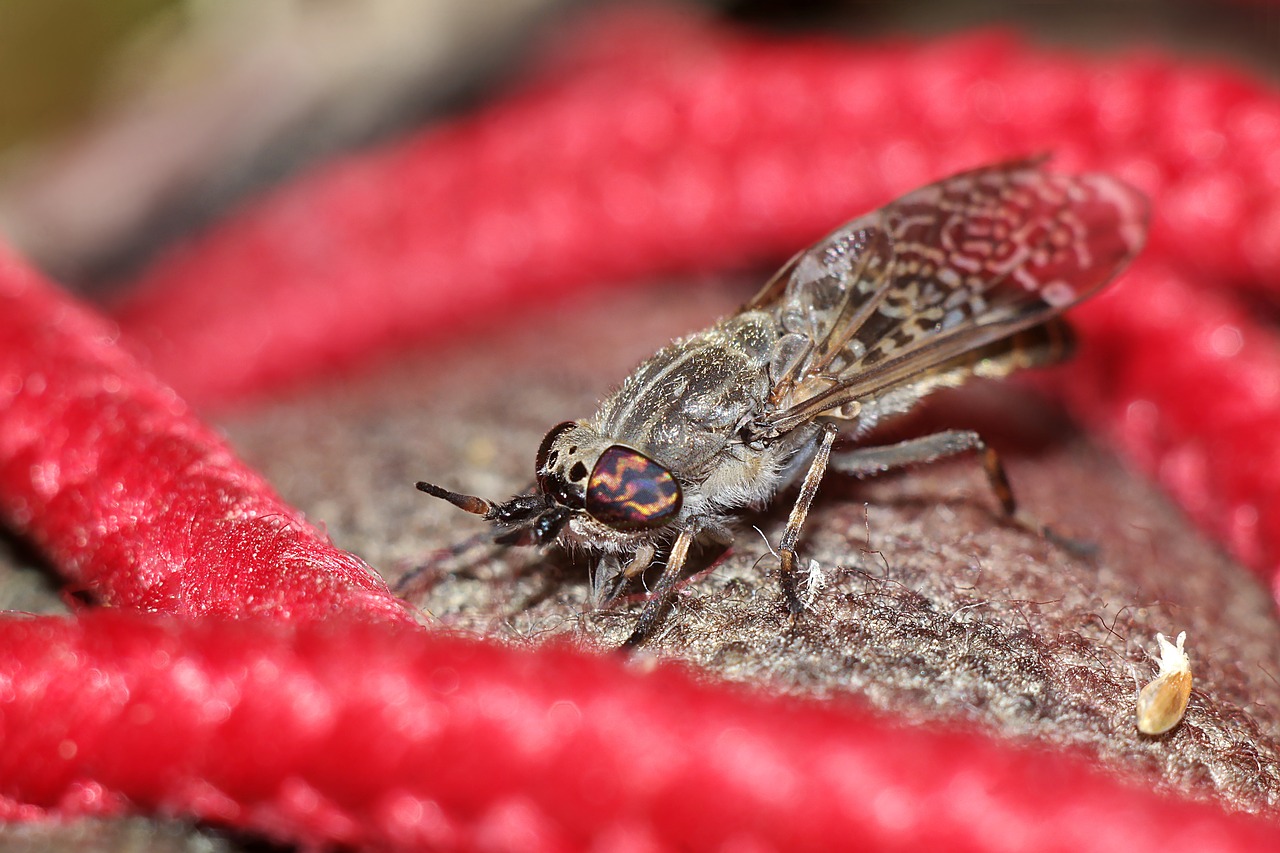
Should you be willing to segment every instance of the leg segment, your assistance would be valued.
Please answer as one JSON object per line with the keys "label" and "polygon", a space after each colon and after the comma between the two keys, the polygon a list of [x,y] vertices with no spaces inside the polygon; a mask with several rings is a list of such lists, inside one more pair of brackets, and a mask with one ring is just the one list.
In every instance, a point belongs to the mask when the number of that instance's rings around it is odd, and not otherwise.
{"label": "leg segment", "polygon": [[683,569],[695,532],[691,526],[681,530],[673,544],[662,573],[654,589],[651,597],[643,609],[631,634],[622,645],[622,650],[629,650],[639,645],[651,634],[667,604]]}
{"label": "leg segment", "polygon": [[1060,535],[1019,509],[1011,488],[1008,477],[998,453],[985,442],[977,432],[964,430],[951,430],[880,447],[859,448],[832,456],[830,466],[839,472],[856,476],[868,476],[916,464],[926,464],[968,451],[975,451],[978,455],[991,488],[998,500],[1005,518],[1021,528],[1044,538],[1076,556],[1091,557],[1097,548],[1086,542],[1080,542]]}
{"label": "leg segment", "polygon": [[787,526],[779,543],[780,567],[780,580],[784,597],[791,614],[799,614],[805,610],[797,591],[796,566],[796,547],[801,529],[831,457],[831,449],[839,429],[832,424],[824,425],[820,444],[811,462],[788,520]]}
{"label": "leg segment", "polygon": [[597,608],[603,608],[619,596],[628,581],[647,570],[656,555],[656,547],[647,543],[640,546],[634,556],[625,566],[621,565],[617,555],[604,555],[595,567],[592,576],[592,605]]}
{"label": "leg segment", "polygon": [[639,546],[633,558],[622,570],[623,577],[630,579],[644,572],[651,564],[656,555],[656,547],[648,542]]}
{"label": "leg segment", "polygon": [[831,456],[830,465],[835,471],[859,477],[877,474],[912,465],[930,463],[971,450],[977,452],[989,483],[1007,517],[1016,519],[1018,515],[1016,503],[1002,462],[998,454],[976,432],[967,430],[949,430],[885,446],[860,448]]}

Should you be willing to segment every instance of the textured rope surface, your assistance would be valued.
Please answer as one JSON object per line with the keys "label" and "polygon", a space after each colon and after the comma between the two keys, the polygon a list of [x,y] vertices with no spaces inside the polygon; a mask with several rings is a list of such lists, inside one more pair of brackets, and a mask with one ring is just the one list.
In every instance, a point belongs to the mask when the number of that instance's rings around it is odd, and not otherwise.
{"label": "textured rope surface", "polygon": [[1,721],[0,812],[30,814],[34,807],[60,807],[65,814],[96,813],[128,801],[155,811],[202,816],[302,843],[337,842],[378,849],[563,850],[765,849],[822,851],[851,844],[867,850],[1070,851],[1088,849],[1257,851],[1280,844],[1280,827],[1121,785],[1072,757],[1014,748],[973,734],[904,729],[851,705],[768,700],[693,684],[675,669],[640,675],[624,673],[613,663],[550,647],[528,654],[386,626],[341,623],[183,622],[99,611],[79,618],[0,619],[0,685],[10,698]]}
{"label": "textured rope surface", "polygon": [[[1274,294],[1280,279],[1280,94],[1232,70],[1145,55],[1092,61],[1023,46],[1011,38],[990,35],[872,47],[830,42],[749,40],[660,17],[614,20],[574,41],[586,50],[504,105],[388,149],[350,160],[283,190],[159,264],[121,316],[126,331],[149,342],[177,385],[207,402],[262,390],[402,339],[439,333],[484,309],[508,310],[603,281],[753,264],[785,256],[840,221],[949,172],[1030,152],[1052,151],[1063,170],[1097,169],[1122,176],[1151,194],[1156,215],[1144,266],[1177,271],[1178,309],[1159,314],[1165,346],[1149,358],[1150,305],[1165,288],[1116,287],[1111,311],[1079,311],[1087,340],[1106,339],[1106,361],[1077,372],[1081,386],[1104,379],[1094,392],[1073,394],[1080,419],[1115,437],[1142,469],[1168,483],[1184,506],[1247,563],[1276,582],[1280,540],[1260,526],[1280,500],[1280,467],[1262,471],[1246,457],[1232,462],[1241,435],[1214,431],[1216,424],[1264,423],[1271,406],[1263,374],[1276,372],[1274,331],[1229,308],[1229,288]],[[1191,343],[1223,309],[1247,347],[1224,356]],[[1223,408],[1219,399],[1175,392],[1178,385],[1215,389],[1254,376],[1253,392]],[[1186,381],[1164,368],[1171,350],[1204,356]],[[1280,458],[1280,431],[1250,434],[1248,447],[1266,458]],[[1204,470],[1195,485],[1174,486],[1169,468],[1196,460]],[[1141,441],[1126,425],[1133,404],[1144,404],[1152,425]],[[1123,388],[1109,381],[1111,370],[1128,363],[1144,365]],[[620,54],[590,54],[600,44],[630,46]]]}
{"label": "textured rope surface", "polygon": [[199,422],[180,399],[118,346],[116,327],[52,287],[11,254],[0,250],[0,520],[31,539],[76,589],[88,590],[104,603],[191,616],[210,614],[316,618],[338,612],[366,613],[373,618],[409,620],[408,612],[367,564],[333,546],[281,500],[260,476],[241,463],[214,432]]}
{"label": "textured rope surface", "polygon": [[[1126,282],[1079,313],[1086,347],[1065,388],[1084,420],[1111,437],[1254,566],[1270,575],[1277,562],[1277,339],[1232,302],[1229,287],[1268,293],[1280,275],[1280,95],[1230,71],[1149,57],[1088,61],[987,37],[881,46],[745,40],[656,17],[583,38],[581,44],[623,46],[622,54],[571,57],[505,104],[391,148],[341,162],[281,191],[160,263],[120,321],[181,389],[202,402],[231,401],[402,339],[438,334],[482,307],[509,309],[608,280],[762,262],[785,254],[843,219],[949,171],[1026,152],[1053,150],[1062,169],[1108,169],[1151,192],[1158,214],[1147,259]],[[80,620],[3,620],[8,659],[0,663],[1,781],[9,815],[108,813],[126,802],[217,820],[291,840],[518,850],[728,845],[823,849],[855,838],[869,849],[1270,849],[1276,831],[1211,809],[1120,788],[1059,756],[1027,754],[971,736],[895,729],[858,711],[817,709],[693,687],[673,674],[644,679],[555,650],[533,657],[369,626],[187,625],[92,614]],[[4,396],[0,482],[5,518],[39,543],[66,574],[111,601],[184,613],[399,613],[362,566],[326,547],[165,390],[114,349],[109,330],[7,260],[1,269],[0,393]]]}
{"label": "textured rope surface", "polygon": [[1159,482],[1177,502],[1241,560],[1270,581],[1274,597],[1280,602],[1280,339],[1272,327],[1262,325],[1223,291],[1205,290],[1205,284],[1160,263],[1144,262],[1122,284],[1072,315],[1083,336],[1078,359],[1064,373],[1066,396],[1078,413],[1138,468]]}
{"label": "textured rope surface", "polygon": [[1061,170],[1104,170],[1125,178],[1152,195],[1158,216],[1149,252],[1205,277],[1205,283],[1267,286],[1280,278],[1280,95],[1232,71],[1144,56],[1088,62],[992,36],[873,47],[810,41],[763,42],[731,39],[641,22],[578,39],[585,44],[632,45],[631,52],[594,63],[584,61],[500,105],[390,148],[348,159],[276,193],[159,264],[121,316],[126,331],[151,342],[167,376],[199,402],[231,399],[400,339],[433,334],[485,307],[503,310],[603,281],[773,262],[853,216],[947,173],[1031,152],[1052,151]]}

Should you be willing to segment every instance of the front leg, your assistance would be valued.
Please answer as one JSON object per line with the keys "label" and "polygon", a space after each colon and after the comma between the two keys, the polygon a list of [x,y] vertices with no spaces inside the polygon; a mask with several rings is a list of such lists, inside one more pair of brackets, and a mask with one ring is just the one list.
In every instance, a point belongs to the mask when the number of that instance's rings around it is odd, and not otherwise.
{"label": "front leg", "polygon": [[811,462],[788,520],[787,526],[779,543],[780,565],[780,583],[789,610],[794,616],[802,613],[805,607],[797,592],[796,563],[796,545],[805,519],[830,460],[832,446],[839,430],[833,424],[826,424],[823,428],[820,444]]}
{"label": "front leg", "polygon": [[656,547],[649,543],[643,543],[637,548],[636,552],[626,566],[622,566],[617,556],[612,554],[603,556],[594,568],[592,575],[592,605],[597,608],[603,608],[619,596],[628,582],[648,569],[656,555]]}
{"label": "front leg", "polygon": [[643,609],[630,636],[623,643],[621,649],[628,652],[646,640],[652,632],[664,610],[679,578],[687,558],[689,549],[696,534],[695,526],[691,525],[681,529],[673,544],[662,573],[654,589],[651,597]]}

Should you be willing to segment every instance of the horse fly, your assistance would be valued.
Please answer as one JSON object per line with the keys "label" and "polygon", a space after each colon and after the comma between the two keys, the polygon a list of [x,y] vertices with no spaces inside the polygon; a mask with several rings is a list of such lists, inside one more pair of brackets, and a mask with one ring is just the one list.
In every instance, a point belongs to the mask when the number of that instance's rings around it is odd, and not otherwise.
{"label": "horse fly", "polygon": [[637,646],[655,628],[696,539],[731,542],[730,522],[744,509],[765,504],[780,490],[799,480],[799,491],[777,550],[784,598],[793,614],[804,609],[796,589],[796,541],[819,484],[828,468],[859,477],[974,450],[1007,517],[1022,522],[1000,460],[975,431],[949,430],[889,445],[832,451],[837,434],[855,437],[909,409],[932,391],[960,385],[971,377],[1002,377],[1019,368],[1047,364],[1067,355],[1070,337],[1061,312],[1099,290],[1130,262],[1144,243],[1149,206],[1142,194],[1111,176],[1054,174],[1037,158],[970,170],[917,190],[842,227],[790,260],[741,310],[704,330],[674,341],[640,364],[591,418],[564,422],[549,430],[536,455],[536,483],[528,492],[498,503],[420,482],[417,488],[494,523],[500,544],[559,544],[593,554],[595,599],[603,605],[665,552],[665,567],[624,646]]}

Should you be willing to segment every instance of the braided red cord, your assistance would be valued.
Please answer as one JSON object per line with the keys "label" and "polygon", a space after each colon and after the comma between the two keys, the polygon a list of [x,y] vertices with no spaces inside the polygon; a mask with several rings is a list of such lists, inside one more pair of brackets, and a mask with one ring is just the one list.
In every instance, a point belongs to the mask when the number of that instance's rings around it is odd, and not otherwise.
{"label": "braided red cord", "polygon": [[1139,468],[1158,481],[1189,514],[1271,582],[1274,597],[1280,602],[1280,337],[1220,292],[1206,291],[1192,279],[1156,262],[1142,262],[1115,288],[1072,314],[1083,340],[1078,357],[1063,375],[1068,399],[1082,416]]}
{"label": "braided red cord", "polygon": [[947,173],[1013,156],[1050,150],[1062,170],[1101,169],[1128,179],[1154,196],[1158,218],[1149,251],[1215,282],[1264,286],[1280,280],[1280,96],[1235,72],[1145,56],[1086,62],[993,36],[871,47],[810,41],[761,42],[661,30],[651,34],[635,23],[582,40],[587,44],[630,45],[629,52],[595,64],[587,63],[479,114],[388,148],[332,164],[310,179],[287,186],[156,266],[120,319],[129,334],[148,341],[177,386],[200,402],[231,399],[404,337],[423,337],[486,308],[503,309],[604,281],[776,261],[845,219]]}
{"label": "braided red cord", "polygon": [[622,672],[613,663],[549,646],[535,655],[381,626],[158,621],[100,611],[75,621],[52,618],[0,621],[0,691],[13,697],[0,720],[0,795],[33,807],[60,807],[64,814],[95,813],[125,797],[145,809],[215,819],[301,843],[341,843],[381,849],[546,850],[866,850],[1035,851],[1210,849],[1229,852],[1276,849],[1280,827],[1123,785],[1064,755],[1017,749],[971,734],[903,728],[847,703],[818,704],[764,699],[721,687],[696,686],[675,669],[639,675]]}
{"label": "braided red cord", "polygon": [[[584,41],[627,48],[609,58],[580,55],[560,74],[484,114],[385,151],[348,160],[281,192],[161,264],[122,322],[151,345],[169,375],[201,400],[229,399],[473,313],[611,279],[759,261],[784,254],[849,216],[950,170],[1036,150],[1056,150],[1062,169],[1107,168],[1152,192],[1158,217],[1144,268],[1080,313],[1087,346],[1067,392],[1084,416],[1165,481],[1198,517],[1227,534],[1241,556],[1270,574],[1277,561],[1276,353],[1275,337],[1209,287],[1269,288],[1280,276],[1280,97],[1233,72],[1146,58],[1087,63],[990,37],[875,47],[745,41],[657,20]],[[65,813],[97,812],[129,801],[263,830],[284,839],[542,849],[713,842],[781,846],[865,842],[868,849],[1156,849],[1175,843],[1241,849],[1274,847],[1274,831],[1203,808],[1118,789],[1056,756],[1027,756],[982,740],[915,730],[889,731],[876,719],[693,689],[673,675],[646,682],[557,651],[531,658],[371,628],[302,628],[295,639],[273,626],[183,626],[99,617],[77,624],[51,620],[0,623],[11,659],[0,663],[0,785],[13,816],[56,805]],[[114,595],[97,562],[143,566],[120,601],[187,612],[252,610],[264,595],[275,612],[327,612],[340,602],[320,570],[295,584],[305,565],[279,563],[260,519],[283,512],[285,533],[312,548],[315,537],[179,412],[163,389],[103,343],[104,328],[46,293],[0,336],[1,511],[40,542],[65,572]],[[190,559],[217,561],[228,521],[207,514],[223,495],[257,526],[216,574],[195,581]],[[195,448],[152,466],[143,450],[167,411],[174,442]],[[30,446],[10,443],[11,423],[53,425]],[[195,516],[194,535],[174,561],[164,555]],[[214,481],[188,493],[184,481],[209,465]],[[445,669],[460,679],[452,694],[429,679]],[[56,394],[33,393],[27,379],[40,372]],[[61,316],[53,338],[32,331]],[[363,574],[345,562],[347,590]],[[823,776],[831,755],[849,762]]]}
{"label": "braided red cord", "polygon": [[176,395],[117,346],[118,329],[51,286],[0,245],[0,505],[0,519],[40,547],[74,587],[90,590],[105,603],[193,616],[206,614],[317,617],[343,611],[407,621],[408,612],[367,564],[333,546],[273,493],[267,482],[237,459],[214,432],[198,421]]}
{"label": "braided red cord", "polygon": [[[1189,338],[1223,297],[1198,297],[1196,291],[1241,287],[1274,294],[1280,284],[1280,94],[1230,69],[1182,64],[1152,55],[1089,62],[990,35],[873,47],[810,41],[771,42],[736,38],[670,20],[628,17],[578,41],[587,47],[547,82],[468,120],[330,167],[324,174],[285,189],[158,265],[121,319],[128,331],[149,341],[178,385],[207,401],[259,390],[404,337],[447,329],[457,318],[615,279],[754,263],[783,256],[844,219],[948,172],[1029,152],[1054,151],[1063,170],[1102,169],[1125,177],[1151,194],[1157,214],[1145,260],[1179,270],[1189,292],[1180,313],[1161,315],[1169,345]],[[1215,534],[1228,539],[1239,557],[1271,579],[1280,565],[1280,534],[1246,530],[1280,501],[1280,469],[1265,472],[1243,459],[1249,482],[1228,485],[1230,448],[1244,446],[1225,434],[1201,480],[1174,493]],[[1198,431],[1214,418],[1214,402],[1177,392],[1178,378],[1147,372],[1155,386],[1110,386],[1116,397],[1074,394],[1080,418],[1113,435],[1121,431],[1131,402],[1148,402],[1163,425],[1158,443],[1125,447],[1152,473],[1202,439]],[[1108,359],[1149,363],[1140,343],[1147,308],[1119,287],[1121,312],[1107,323]],[[1237,371],[1233,358],[1214,358],[1197,380],[1217,389]],[[1242,317],[1242,336],[1269,342],[1274,333]],[[1275,430],[1249,440],[1270,446]],[[1078,376],[1105,378],[1106,368]]]}

